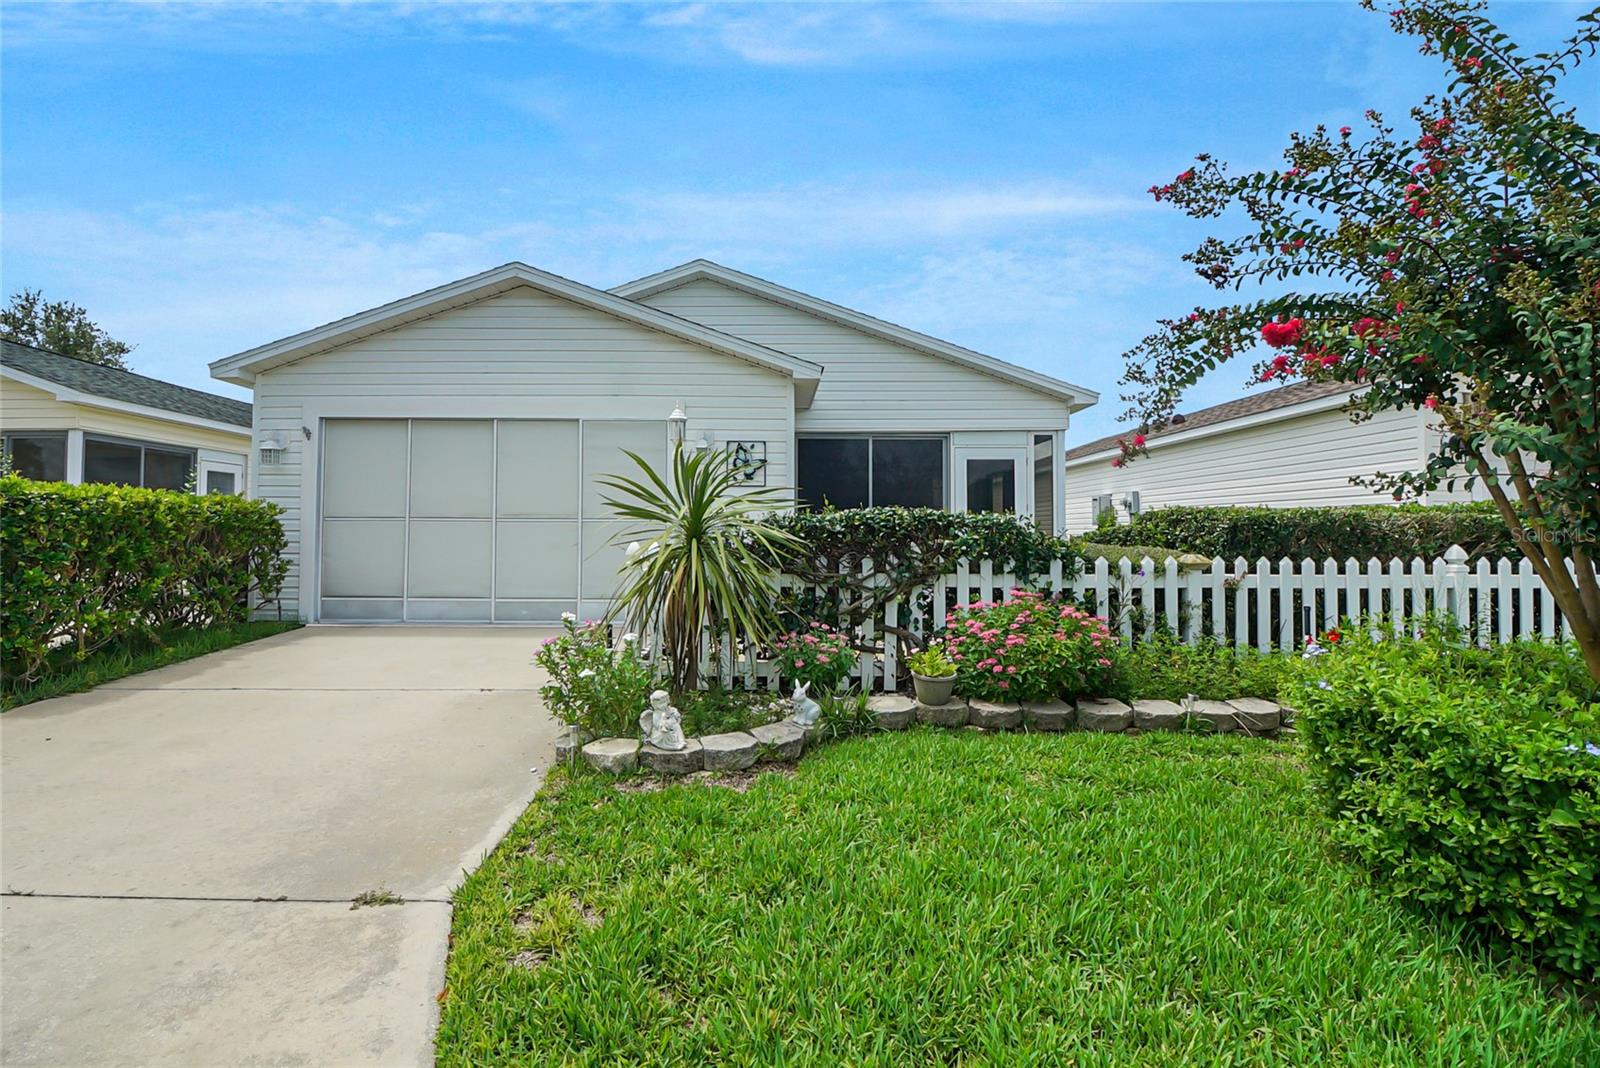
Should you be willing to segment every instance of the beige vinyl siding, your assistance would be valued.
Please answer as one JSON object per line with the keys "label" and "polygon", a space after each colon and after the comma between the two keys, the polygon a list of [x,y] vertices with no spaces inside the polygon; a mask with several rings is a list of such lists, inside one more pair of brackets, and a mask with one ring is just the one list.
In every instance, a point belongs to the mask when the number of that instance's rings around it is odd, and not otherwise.
{"label": "beige vinyl siding", "polygon": [[85,405],[59,401],[51,394],[28,385],[0,378],[0,428],[10,431],[80,429],[91,433],[231,453],[242,459],[249,449],[250,431],[242,427],[235,434]]}
{"label": "beige vinyl siding", "polygon": [[1348,482],[1351,476],[1416,469],[1423,454],[1425,429],[1419,412],[1385,412],[1364,423],[1353,423],[1343,411],[1331,410],[1276,420],[1156,447],[1124,468],[1113,468],[1107,455],[1067,463],[1065,482],[1067,530],[1076,534],[1092,527],[1092,497],[1111,493],[1117,500],[1119,521],[1127,518],[1120,505],[1121,496],[1137,490],[1143,511],[1174,505],[1262,505],[1280,507],[1391,503],[1391,497]]}
{"label": "beige vinyl siding", "polygon": [[1068,427],[1068,404],[1033,390],[713,281],[702,278],[642,299],[645,304],[823,365],[824,373],[811,408],[796,413],[797,432],[902,431],[938,432],[1005,429],[1046,431]]}
{"label": "beige vinyl siding", "polygon": [[390,404],[393,415],[527,418],[530,405],[542,405],[540,417],[572,419],[665,418],[678,400],[690,415],[686,438],[693,443],[709,432],[716,448],[739,439],[766,442],[769,486],[792,485],[793,383],[783,375],[534,290],[521,288],[387,331],[261,374],[256,382],[255,415],[259,432],[283,432],[287,446],[284,463],[258,469],[256,495],[283,505],[293,567],[284,592],[284,613],[299,611],[299,557],[307,500],[314,499],[316,472],[302,464],[314,451],[303,435],[322,417],[372,414],[372,405]]}

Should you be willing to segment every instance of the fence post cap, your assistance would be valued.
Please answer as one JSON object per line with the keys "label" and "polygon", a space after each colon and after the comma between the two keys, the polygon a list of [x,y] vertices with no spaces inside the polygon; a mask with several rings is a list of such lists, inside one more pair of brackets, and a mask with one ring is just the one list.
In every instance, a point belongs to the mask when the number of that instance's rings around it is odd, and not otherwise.
{"label": "fence post cap", "polygon": [[1443,559],[1450,563],[1464,563],[1469,559],[1469,555],[1467,551],[1458,544],[1453,544],[1443,552]]}
{"label": "fence post cap", "polygon": [[1212,563],[1211,558],[1198,553],[1185,553],[1177,556],[1176,560],[1180,567],[1185,570],[1200,569],[1210,567]]}

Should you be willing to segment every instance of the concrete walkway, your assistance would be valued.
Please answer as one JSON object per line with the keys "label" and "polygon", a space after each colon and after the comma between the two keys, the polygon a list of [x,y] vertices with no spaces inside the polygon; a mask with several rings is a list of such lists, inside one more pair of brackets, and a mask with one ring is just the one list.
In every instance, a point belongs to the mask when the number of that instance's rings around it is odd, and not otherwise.
{"label": "concrete walkway", "polygon": [[[404,1065],[429,1063],[450,920],[449,893],[519,815],[551,762],[556,728],[534,692],[543,678],[529,661],[542,632],[510,628],[318,628],[297,631],[0,715],[0,1062],[8,1066],[125,1064]],[[350,909],[354,896],[381,888],[403,896],[404,905]]]}

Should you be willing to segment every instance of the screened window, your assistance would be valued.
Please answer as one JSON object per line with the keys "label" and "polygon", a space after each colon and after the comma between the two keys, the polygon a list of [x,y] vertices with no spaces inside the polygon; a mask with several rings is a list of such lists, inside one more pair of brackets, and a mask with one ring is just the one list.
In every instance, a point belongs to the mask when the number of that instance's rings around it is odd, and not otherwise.
{"label": "screened window", "polygon": [[4,452],[12,472],[27,478],[40,481],[64,481],[66,477],[66,435],[59,433],[15,433],[4,435]]}
{"label": "screened window", "polygon": [[967,481],[967,508],[969,512],[1015,513],[1016,507],[1016,464],[1010,459],[975,459],[966,460],[965,476]]}
{"label": "screened window", "polygon": [[206,475],[205,492],[209,494],[230,495],[237,493],[237,478],[234,472],[215,470],[209,470]]}
{"label": "screened window", "polygon": [[159,445],[85,436],[83,482],[115,484],[181,491],[188,490],[196,458],[193,452]]}
{"label": "screened window", "polygon": [[945,471],[945,441],[941,438],[886,437],[819,437],[798,439],[799,496],[805,506],[814,509],[829,505],[839,508],[895,506],[944,508],[946,500]]}

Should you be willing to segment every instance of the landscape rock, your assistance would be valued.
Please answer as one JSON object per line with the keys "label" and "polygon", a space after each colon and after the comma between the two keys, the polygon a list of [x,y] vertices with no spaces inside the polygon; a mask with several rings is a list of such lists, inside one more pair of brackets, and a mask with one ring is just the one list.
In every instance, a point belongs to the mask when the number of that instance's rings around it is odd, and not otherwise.
{"label": "landscape rock", "polygon": [[623,774],[637,769],[640,743],[637,739],[617,738],[605,738],[592,741],[582,746],[581,752],[584,760],[597,770],[614,774]]}
{"label": "landscape rock", "polygon": [[680,750],[667,750],[648,743],[643,744],[639,751],[639,760],[642,766],[651,771],[664,775],[682,775],[703,770],[703,749],[699,739],[686,739],[685,747]]}
{"label": "landscape rock", "polygon": [[594,739],[592,734],[579,728],[574,724],[568,724],[556,741],[555,746],[556,763],[568,763],[575,759],[578,752],[583,745]]}
{"label": "landscape rock", "polygon": [[1225,700],[1197,700],[1194,707],[1197,717],[1210,725],[1219,733],[1235,732],[1241,729],[1239,713]]}
{"label": "landscape rock", "polygon": [[933,725],[945,727],[958,727],[967,725],[969,714],[967,703],[964,699],[956,698],[944,705],[928,705],[921,702],[916,702],[916,714],[919,721]]}
{"label": "landscape rock", "polygon": [[1024,724],[1031,729],[1041,731],[1065,731],[1074,727],[1076,716],[1076,707],[1069,701],[1053,700],[1046,702],[1025,702],[1022,707]]}
{"label": "landscape rock", "polygon": [[1269,733],[1277,730],[1281,723],[1280,707],[1273,702],[1255,698],[1238,698],[1227,701],[1236,711],[1242,728],[1252,733]]}
{"label": "landscape rock", "polygon": [[1077,723],[1081,729],[1106,732],[1121,732],[1131,726],[1133,721],[1133,711],[1127,704],[1115,699],[1083,699],[1077,703]]}
{"label": "landscape rock", "polygon": [[1133,701],[1133,723],[1142,730],[1181,730],[1184,724],[1184,713],[1181,706],[1172,701],[1156,699],[1142,700]]}
{"label": "landscape rock", "polygon": [[913,698],[898,693],[885,693],[872,696],[868,702],[868,709],[872,714],[879,729],[888,730],[901,730],[907,728],[916,717],[917,704]]}
{"label": "landscape rock", "polygon": [[750,732],[739,731],[700,737],[702,747],[705,771],[735,771],[747,769],[756,762],[760,755],[761,745]]}
{"label": "landscape rock", "polygon": [[761,747],[758,760],[792,761],[799,759],[806,744],[808,731],[788,720],[754,727],[749,732]]}
{"label": "landscape rock", "polygon": [[968,702],[969,712],[968,721],[973,726],[991,730],[1014,729],[1020,726],[1022,721],[1022,709],[1018,705],[997,703],[984,700],[975,699]]}

